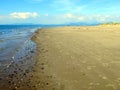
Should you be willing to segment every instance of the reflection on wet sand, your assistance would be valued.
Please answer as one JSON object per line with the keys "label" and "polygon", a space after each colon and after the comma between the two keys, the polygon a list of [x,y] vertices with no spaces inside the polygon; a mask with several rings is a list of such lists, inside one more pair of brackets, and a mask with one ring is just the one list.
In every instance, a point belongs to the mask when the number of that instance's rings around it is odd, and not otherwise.
{"label": "reflection on wet sand", "polygon": [[19,90],[17,89],[22,90],[30,90],[32,86],[31,85],[31,79],[33,75],[30,73],[33,71],[33,67],[35,63],[34,59],[34,55],[36,51],[35,47],[36,49],[36,47],[35,43],[31,42],[30,40],[26,40],[22,46],[21,48],[17,49],[16,54],[15,52],[14,56],[7,58],[3,59],[1,57],[0,69],[1,67],[0,72],[0,90]]}

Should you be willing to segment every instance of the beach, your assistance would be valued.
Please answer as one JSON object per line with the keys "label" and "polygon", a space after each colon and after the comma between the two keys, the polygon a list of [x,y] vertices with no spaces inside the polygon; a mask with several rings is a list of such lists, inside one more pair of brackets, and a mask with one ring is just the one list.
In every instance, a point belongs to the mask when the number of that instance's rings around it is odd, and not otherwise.
{"label": "beach", "polygon": [[36,61],[34,68],[34,72],[32,72],[33,77],[31,78],[32,80],[31,84],[35,87],[31,90],[85,90],[119,90],[120,88],[120,46],[120,33],[119,28],[120,30],[120,25],[102,25],[100,26],[71,26],[61,27],[45,28],[38,30],[34,36],[32,38],[33,41],[37,43],[37,51],[35,59]]}
{"label": "beach", "polygon": [[1,0],[0,5],[0,90],[120,90],[120,0]]}
{"label": "beach", "polygon": [[12,57],[7,60],[2,60],[0,57],[1,61],[0,69],[1,67],[0,74],[0,90],[119,90],[120,88],[120,70],[119,72],[120,66],[120,33],[119,28],[120,30],[120,25],[101,25],[97,26],[61,26],[55,27],[43,28],[36,30],[32,36],[30,42],[29,39],[25,42],[21,48],[14,54],[14,57]]}

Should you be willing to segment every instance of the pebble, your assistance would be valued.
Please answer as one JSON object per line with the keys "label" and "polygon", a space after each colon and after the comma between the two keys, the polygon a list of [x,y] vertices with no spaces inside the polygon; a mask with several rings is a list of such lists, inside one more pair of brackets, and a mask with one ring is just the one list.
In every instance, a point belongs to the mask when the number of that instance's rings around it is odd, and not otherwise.
{"label": "pebble", "polygon": [[49,85],[49,83],[46,83],[46,85]]}
{"label": "pebble", "polygon": [[44,68],[45,67],[40,68],[43,70]]}
{"label": "pebble", "polygon": [[29,51],[32,53],[34,53],[34,51]]}

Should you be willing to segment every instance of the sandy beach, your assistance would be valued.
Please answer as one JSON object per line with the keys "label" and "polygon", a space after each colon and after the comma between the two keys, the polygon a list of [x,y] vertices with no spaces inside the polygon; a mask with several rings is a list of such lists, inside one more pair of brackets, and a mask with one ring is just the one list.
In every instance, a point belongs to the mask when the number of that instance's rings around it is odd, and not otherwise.
{"label": "sandy beach", "polygon": [[[26,60],[31,57],[26,56],[27,59],[20,61],[17,62],[11,61],[11,65],[5,69],[2,67],[0,67],[4,70],[0,73],[0,90],[120,90],[120,52],[120,33],[119,28],[120,30],[120,25],[102,25],[98,26],[68,26],[62,27],[44,28],[37,30],[32,38],[32,39],[37,45],[36,49],[37,48],[35,56],[33,65],[32,66],[32,61],[29,61],[32,59]],[[35,53],[34,51],[30,51],[30,53]]]}
{"label": "sandy beach", "polygon": [[118,25],[110,25],[103,26],[105,25],[101,26],[80,26],[82,27],[76,26],[57,27],[53,28],[44,28],[37,31],[35,36],[31,39],[34,40],[37,44],[37,50],[36,59],[35,70],[33,74],[32,82],[35,88],[35,90],[120,90],[120,56],[120,26]]}
{"label": "sandy beach", "polygon": [[0,3],[0,90],[120,90],[120,0],[1,0]]}

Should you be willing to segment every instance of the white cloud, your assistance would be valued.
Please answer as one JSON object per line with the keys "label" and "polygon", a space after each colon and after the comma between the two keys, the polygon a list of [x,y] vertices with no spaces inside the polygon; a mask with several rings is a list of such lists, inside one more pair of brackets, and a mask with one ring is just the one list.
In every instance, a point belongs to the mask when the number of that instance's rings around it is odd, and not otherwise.
{"label": "white cloud", "polygon": [[61,15],[61,18],[68,19],[66,20],[76,22],[80,21],[84,21],[88,18],[86,16],[73,14],[72,13],[69,13]]}
{"label": "white cloud", "polygon": [[81,15],[69,13],[65,14],[62,14],[57,17],[62,19],[60,20],[63,20],[68,23],[71,22],[88,22],[86,23],[90,22],[88,23],[97,22],[103,23],[110,22],[120,22],[120,17],[118,14],[117,16],[113,15]]}
{"label": "white cloud", "polygon": [[36,18],[38,15],[38,13],[34,12],[33,13],[29,12],[14,12],[9,15],[13,18],[23,19],[32,18]]}
{"label": "white cloud", "polygon": [[66,18],[70,18],[68,19],[75,18],[75,15],[74,15],[70,13],[66,13],[68,14],[64,14],[63,17]]}
{"label": "white cloud", "polygon": [[55,15],[47,14],[48,13],[44,14],[40,14],[40,18],[38,15],[38,13],[34,12],[12,12],[14,13],[6,14],[0,14],[0,23],[32,23],[30,22],[34,23],[49,24],[55,24],[64,23],[79,22],[84,22],[88,23],[97,22],[103,23],[110,22],[120,22],[120,15],[108,15],[110,14],[106,15],[108,14],[104,15],[103,14],[101,15],[102,14],[90,15],[75,14],[73,13],[59,14]]}
{"label": "white cloud", "polygon": [[85,19],[85,17],[83,16],[81,16],[79,17],[78,18],[79,21],[84,21]]}
{"label": "white cloud", "polygon": [[45,16],[49,16],[49,14],[45,14]]}

